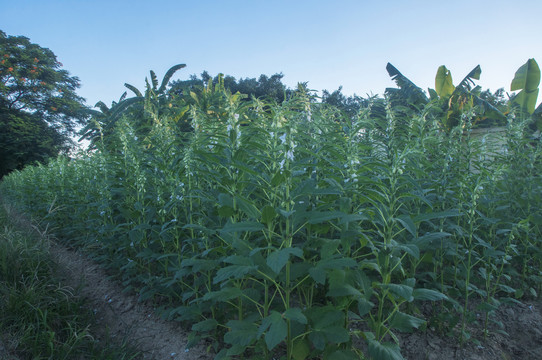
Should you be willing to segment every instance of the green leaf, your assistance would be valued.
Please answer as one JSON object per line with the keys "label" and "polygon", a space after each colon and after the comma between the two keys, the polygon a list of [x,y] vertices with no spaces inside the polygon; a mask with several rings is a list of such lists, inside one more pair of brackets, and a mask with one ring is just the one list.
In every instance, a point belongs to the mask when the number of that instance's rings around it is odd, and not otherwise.
{"label": "green leaf", "polygon": [[413,299],[412,292],[413,294],[413,289],[411,286],[400,284],[388,284],[386,285],[382,284],[381,287],[388,290],[395,295],[400,297],[408,301],[412,301]]}
{"label": "green leaf", "polygon": [[334,269],[328,275],[329,290],[326,295],[331,297],[350,296],[361,297],[360,291],[355,288],[350,284],[346,282],[346,274],[344,270]]}
{"label": "green leaf", "polygon": [[414,223],[439,219],[458,216],[461,214],[456,210],[451,210],[449,211],[435,212],[420,214],[414,217],[413,219]]}
{"label": "green leaf", "polygon": [[456,88],[453,93],[468,92],[472,91],[471,90],[471,85],[474,85],[474,80],[479,80],[480,78],[481,73],[481,69],[480,65],[477,65],[460,83]]}
{"label": "green leaf", "polygon": [[249,218],[254,219],[259,219],[261,214],[259,210],[251,203],[243,198],[239,196],[235,196],[236,201],[238,206],[240,210],[246,214]]}
{"label": "green leaf", "polygon": [[411,217],[408,215],[403,215],[396,218],[396,220],[400,222],[403,226],[412,236],[416,237],[417,235],[416,226],[413,221]]}
{"label": "green leaf", "polygon": [[403,356],[401,355],[399,345],[387,342],[381,343],[375,340],[368,340],[369,345],[368,348],[368,352],[370,356],[373,360],[404,360]]}
{"label": "green leaf", "polygon": [[276,211],[275,210],[272,206],[268,205],[267,205],[262,209],[261,216],[262,223],[267,224],[271,223],[274,220],[277,215]]}
{"label": "green leaf", "polygon": [[202,299],[206,301],[207,300],[217,300],[220,302],[224,302],[233,299],[237,298],[243,295],[242,291],[238,288],[234,287],[225,287],[217,291],[206,292]]}
{"label": "green leaf", "polygon": [[265,341],[269,350],[273,349],[281,342],[286,338],[287,334],[287,325],[284,319],[280,318],[276,320],[278,321],[273,322],[270,327],[265,336]]}
{"label": "green leaf", "polygon": [[227,206],[233,208],[233,199],[230,194],[224,193],[220,193],[218,196],[218,204],[222,205],[223,206]]}
{"label": "green leaf", "polygon": [[303,258],[303,251],[298,248],[284,248],[270,254],[267,259],[267,264],[277,275],[281,271],[288,261],[291,255],[298,256],[296,257]]}
{"label": "green leaf", "polygon": [[540,83],[541,75],[540,69],[535,59],[530,59],[516,71],[514,78],[512,81],[510,89],[511,91],[524,90],[528,92],[533,91],[537,89]]}
{"label": "green leaf", "polygon": [[400,312],[396,312],[392,317],[389,323],[390,327],[394,328],[402,332],[412,332],[413,329],[417,329],[420,326],[425,323],[425,320]]}
{"label": "green leaf", "polygon": [[444,65],[438,68],[437,73],[435,79],[435,90],[438,95],[442,98],[447,98],[451,96],[455,88],[453,84],[451,73]]}
{"label": "green leaf", "polygon": [[517,95],[512,98],[512,102],[519,105],[521,109],[529,114],[531,114],[534,112],[539,91],[539,89],[535,89],[535,90],[528,92],[525,90],[520,91]]}
{"label": "green leaf", "polygon": [[213,280],[213,283],[216,284],[221,282],[229,278],[240,279],[244,278],[247,274],[254,272],[259,267],[252,265],[253,266],[241,265],[233,265],[222,268],[218,270],[216,275]]}
{"label": "green leaf", "polygon": [[412,295],[413,296],[415,300],[421,300],[438,301],[447,299],[446,295],[438,291],[429,289],[419,288],[413,290]]}
{"label": "green leaf", "polygon": [[177,71],[182,68],[186,67],[186,65],[184,64],[177,64],[170,68],[166,73],[162,81],[159,90],[158,88],[158,93],[164,93],[169,82],[169,81],[176,71]]}
{"label": "green leaf", "polygon": [[327,328],[333,325],[342,324],[344,321],[344,314],[342,311],[338,310],[331,306],[328,306],[320,308],[311,308],[311,317],[314,323],[314,328],[320,330]]}
{"label": "green leaf", "polygon": [[350,335],[347,329],[346,329],[342,326],[331,326],[321,330],[321,332],[324,334],[326,338],[328,343],[332,343],[336,344],[345,343],[349,341],[350,341]]}
{"label": "green leaf", "polygon": [[282,184],[286,181],[286,176],[280,171],[278,171],[273,177],[270,182],[272,187],[276,187]]}
{"label": "green leaf", "polygon": [[417,260],[419,259],[420,255],[420,251],[417,245],[413,243],[408,243],[410,244],[399,245],[395,245],[394,248],[399,249],[404,251],[413,257]]}
{"label": "green leaf", "polygon": [[364,298],[359,298],[358,301],[358,314],[361,318],[362,317],[369,313],[371,310],[375,305],[375,304]]}
{"label": "green leaf", "polygon": [[320,260],[315,267],[309,269],[309,274],[317,283],[324,284],[326,277],[326,270],[335,269],[340,269],[356,267],[358,263],[353,259],[345,257],[332,257],[332,258]]}
{"label": "green leaf", "polygon": [[361,293],[357,289],[352,286],[348,284],[342,284],[337,286],[337,285],[330,284],[330,288],[326,295],[327,296],[333,297],[348,296],[361,296]]}
{"label": "green leaf", "polygon": [[205,332],[213,330],[217,328],[218,323],[216,320],[211,318],[212,319],[207,319],[197,323],[192,326],[192,330],[194,331]]}
{"label": "green leaf", "polygon": [[323,212],[317,211],[312,211],[305,213],[308,218],[308,222],[311,224],[317,224],[329,221],[330,220],[337,219],[342,217],[345,215],[343,212],[337,211],[327,211]]}
{"label": "green leaf", "polygon": [[295,341],[294,342],[292,350],[292,355],[294,359],[295,360],[304,360],[309,356],[310,352],[310,347],[308,341],[304,339],[300,339]]}
{"label": "green leaf", "polygon": [[218,212],[219,216],[227,218],[233,216],[235,213],[234,209],[232,207],[228,206],[220,206],[222,207],[218,208]]}
{"label": "green leaf", "polygon": [[152,70],[150,70],[150,74],[152,85],[152,89],[156,91],[158,86],[158,82],[157,77],[154,71]]}
{"label": "green leaf", "polygon": [[[392,64],[388,63],[386,69],[389,75],[396,83],[406,96],[407,99],[412,100],[413,104],[417,104],[422,103],[424,104],[428,102],[428,98],[421,88],[417,86],[400,72],[395,68]],[[388,89],[385,90],[388,92]]]}
{"label": "green leaf", "polygon": [[125,87],[132,91],[138,97],[143,97],[143,94],[134,86],[127,83],[124,83]]}
{"label": "green leaf", "polygon": [[314,267],[309,269],[309,273],[311,277],[312,277],[314,281],[320,284],[325,284],[326,277],[326,273],[324,269],[320,267]]}
{"label": "green leaf", "polygon": [[262,332],[266,332],[264,339],[266,343],[269,350],[273,349],[276,346],[286,338],[288,330],[287,328],[287,324],[282,317],[281,314],[273,310],[268,317],[264,318],[261,325],[258,330],[258,335],[256,336],[261,336]]}
{"label": "green leaf", "polygon": [[347,257],[333,257],[335,258],[323,259],[318,262],[317,266],[326,269],[340,269],[356,267],[358,265],[356,261],[354,259]]}
{"label": "green leaf", "polygon": [[324,357],[324,360],[359,360],[359,356],[354,352],[350,350],[337,350]]}
{"label": "green leaf", "polygon": [[325,335],[321,332],[317,331],[313,331],[309,333],[309,339],[315,348],[321,351],[325,349],[326,344],[327,344]]}
{"label": "green leaf", "polygon": [[248,346],[255,340],[258,330],[257,326],[253,323],[248,321],[238,320],[231,320],[225,325],[231,329],[224,335],[224,341],[229,344],[233,345]]}
{"label": "green leaf", "polygon": [[297,323],[303,324],[307,324],[307,319],[300,309],[298,308],[291,308],[287,310],[286,310],[284,314],[284,317],[289,320],[299,322]]}
{"label": "green leaf", "polygon": [[252,221],[244,221],[246,222],[231,223],[227,223],[221,231],[221,232],[226,233],[237,232],[241,232],[245,231],[250,232],[255,232],[264,229],[264,227],[261,223]]}

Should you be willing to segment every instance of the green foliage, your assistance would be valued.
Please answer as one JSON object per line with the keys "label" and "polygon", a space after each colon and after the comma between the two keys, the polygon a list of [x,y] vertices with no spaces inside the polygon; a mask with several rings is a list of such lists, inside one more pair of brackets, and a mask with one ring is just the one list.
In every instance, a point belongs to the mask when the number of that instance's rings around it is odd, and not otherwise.
{"label": "green foliage", "polygon": [[[228,90],[233,94],[238,93],[248,95],[248,97],[263,98],[281,103],[293,92],[287,88],[282,82],[283,74],[276,74],[269,76],[261,74],[258,79],[254,78],[241,78],[237,80],[232,76],[227,75],[222,77],[224,86]],[[212,78],[205,70],[198,79],[197,75],[192,75],[189,80],[179,80],[171,82],[170,92],[174,94],[187,94],[192,91],[198,94],[205,88],[210,81],[215,84],[219,83],[219,76]]]}
{"label": "green foliage", "polygon": [[[97,145],[96,151],[71,162],[61,158],[45,167],[33,167],[7,177],[0,188],[4,194],[50,223],[67,242],[84,247],[115,272],[127,288],[137,291],[142,299],[156,299],[164,317],[186,323],[193,331],[192,344],[203,338],[212,342],[219,360],[239,355],[272,358],[284,353],[287,359],[360,357],[360,350],[353,347],[355,337],[366,341],[369,356],[375,359],[402,359],[396,333],[418,331],[430,321],[457,337],[460,343],[467,341],[472,299],[480,299],[487,321],[503,298],[539,295],[542,285],[540,240],[540,160],[542,144],[524,136],[528,123],[510,117],[504,134],[496,140],[471,136],[478,109],[474,105],[455,108],[458,123],[442,132],[443,112],[434,110],[434,101],[410,103],[392,98],[364,100],[354,115],[327,104],[316,103],[303,83],[281,104],[231,93],[222,74],[198,91],[188,92],[190,108],[186,113],[193,130],[187,133],[177,126],[174,117],[160,112],[141,137],[141,119],[124,114],[111,129],[108,146]],[[473,100],[472,80],[480,75],[476,67],[456,88],[438,86],[440,95]],[[424,320],[421,310],[424,301],[434,301],[434,313]],[[400,83],[418,93],[399,72],[390,68]],[[148,93],[158,86],[152,75]],[[450,73],[440,69],[445,84]]]}
{"label": "green foliage", "polygon": [[56,265],[50,257],[47,240],[38,236],[30,226],[19,219],[19,223],[14,222],[15,212],[3,203],[0,212],[0,222],[2,229],[0,236],[0,326],[4,344],[8,338],[10,344],[15,344],[15,348],[9,350],[23,359],[134,359],[138,354],[125,345],[108,344],[108,338],[102,345],[94,337],[92,326],[94,322],[93,315],[84,301],[75,294],[73,289],[61,285],[57,277]]}
{"label": "green foliage", "polygon": [[129,117],[137,130],[135,136],[146,137],[153,123],[163,117],[171,117],[184,132],[188,130],[186,117],[188,109],[188,105],[184,99],[176,100],[174,95],[165,90],[172,76],[179,70],[185,67],[185,64],[179,64],[170,68],[163,77],[160,87],[155,73],[151,69],[150,74],[152,86],[145,78],[146,86],[145,94],[131,84],[123,84],[136,95],[128,99],[126,91],[117,102],[113,102],[110,108],[102,102],[98,102],[95,106],[101,111],[91,111],[92,116],[87,126],[80,130],[81,140],[85,139],[90,141],[90,148],[94,149],[100,144],[111,149],[114,129],[118,126],[118,121],[123,117]]}
{"label": "green foliage", "polygon": [[444,66],[439,66],[435,79],[435,89],[429,89],[430,99],[428,99],[422,89],[418,87],[401,73],[392,65],[388,63],[387,68],[389,74],[396,82],[400,89],[386,88],[386,93],[395,105],[404,106],[417,111],[425,107],[431,102],[437,105],[433,110],[437,115],[443,128],[449,131],[461,122],[461,116],[472,109],[477,109],[476,115],[472,119],[473,123],[480,127],[497,124],[504,125],[507,117],[496,107],[480,95],[481,91],[479,87],[473,88],[474,80],[480,80],[481,69],[478,64],[457,86],[453,85],[451,72]]}
{"label": "green foliage", "polygon": [[28,38],[20,36],[9,36],[0,30],[0,125],[1,129],[0,156],[0,177],[15,169],[21,169],[24,165],[56,156],[60,152],[68,149],[71,145],[70,135],[74,134],[76,126],[84,124],[88,116],[87,108],[83,104],[84,100],[75,93],[80,81],[75,77],[70,77],[68,72],[64,70],[52,51],[30,42]]}
{"label": "green foliage", "polygon": [[541,76],[539,67],[537,63],[534,59],[530,59],[516,71],[514,79],[512,81],[510,89],[512,91],[521,90],[518,94],[513,97],[512,102],[520,107],[520,110],[530,115],[534,113],[539,90],[540,78]]}

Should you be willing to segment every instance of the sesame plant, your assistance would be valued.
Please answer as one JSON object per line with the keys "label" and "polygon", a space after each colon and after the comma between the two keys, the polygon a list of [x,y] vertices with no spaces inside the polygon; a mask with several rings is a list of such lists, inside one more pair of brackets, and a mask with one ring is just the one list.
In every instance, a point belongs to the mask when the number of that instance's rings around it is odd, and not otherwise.
{"label": "sesame plant", "polygon": [[177,321],[192,330],[189,347],[205,338],[218,359],[239,358],[334,359],[402,359],[397,333],[424,330],[430,323],[456,335],[460,344],[471,340],[469,330],[476,302],[484,313],[484,333],[491,331],[491,316],[501,303],[539,295],[541,283],[540,220],[540,143],[529,139],[528,117],[521,123],[512,108],[502,141],[494,142],[472,136],[472,126],[483,110],[475,106],[461,111],[457,125],[450,127],[442,118],[441,104],[430,101],[406,107],[396,96],[369,99],[356,116],[345,115],[332,106],[324,105],[302,84],[281,104],[228,92],[220,76],[216,84],[210,81],[200,94],[190,94],[189,110],[182,104],[176,104],[190,120],[191,132],[157,102],[146,110],[153,123],[141,132],[139,120],[115,114],[116,123],[103,142],[95,133],[94,150],[71,159],[59,158],[46,166],[30,167],[6,177],[0,186],[4,196],[34,215],[42,218],[68,245],[83,247],[143,301],[152,301],[164,318]]}

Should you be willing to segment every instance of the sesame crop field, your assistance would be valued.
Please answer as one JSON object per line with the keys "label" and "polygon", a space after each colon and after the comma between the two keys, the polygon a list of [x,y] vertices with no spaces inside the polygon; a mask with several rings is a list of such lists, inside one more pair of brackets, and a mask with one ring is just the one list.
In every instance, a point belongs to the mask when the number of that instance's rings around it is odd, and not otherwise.
{"label": "sesame crop field", "polygon": [[[478,96],[473,84],[480,74],[478,66],[455,87],[443,66],[437,74],[437,87],[429,98],[389,63],[387,70],[400,87],[382,97],[361,98],[354,114],[321,102],[302,83],[279,102],[229,92],[221,75],[198,89],[174,94],[165,90],[172,73],[182,67],[173,67],[159,86],[153,72],[145,90],[102,109],[83,133],[91,144],[90,150],[11,173],[0,182],[1,198],[55,237],[58,244],[51,247],[70,287],[80,288],[78,281],[87,279],[82,292],[102,315],[103,327],[113,329],[121,323],[132,325],[132,338],[154,338],[142,351],[147,358],[283,359],[542,359],[542,197],[542,144],[537,119],[541,112],[527,101],[533,82],[521,81],[541,73],[531,58],[515,75],[516,90],[526,90],[504,109],[494,107]],[[166,353],[153,353],[152,342]]]}

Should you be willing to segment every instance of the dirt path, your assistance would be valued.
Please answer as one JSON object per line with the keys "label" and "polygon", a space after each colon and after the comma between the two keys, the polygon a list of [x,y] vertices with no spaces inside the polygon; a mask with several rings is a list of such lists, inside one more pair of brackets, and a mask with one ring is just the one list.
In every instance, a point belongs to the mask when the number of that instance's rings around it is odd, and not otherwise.
{"label": "dirt path", "polygon": [[162,320],[155,315],[153,309],[137,301],[137,297],[123,293],[120,285],[114,281],[110,280],[104,270],[95,263],[79,252],[66,249],[63,246],[51,243],[51,253],[60,266],[66,280],[66,284],[74,288],[81,287],[81,295],[88,299],[96,316],[101,332],[109,332],[109,336],[120,341],[127,340],[143,353],[142,358],[156,360],[180,360],[213,359],[212,355],[208,354],[203,346],[197,346],[186,352],[185,348],[187,343],[188,334],[176,324]]}

